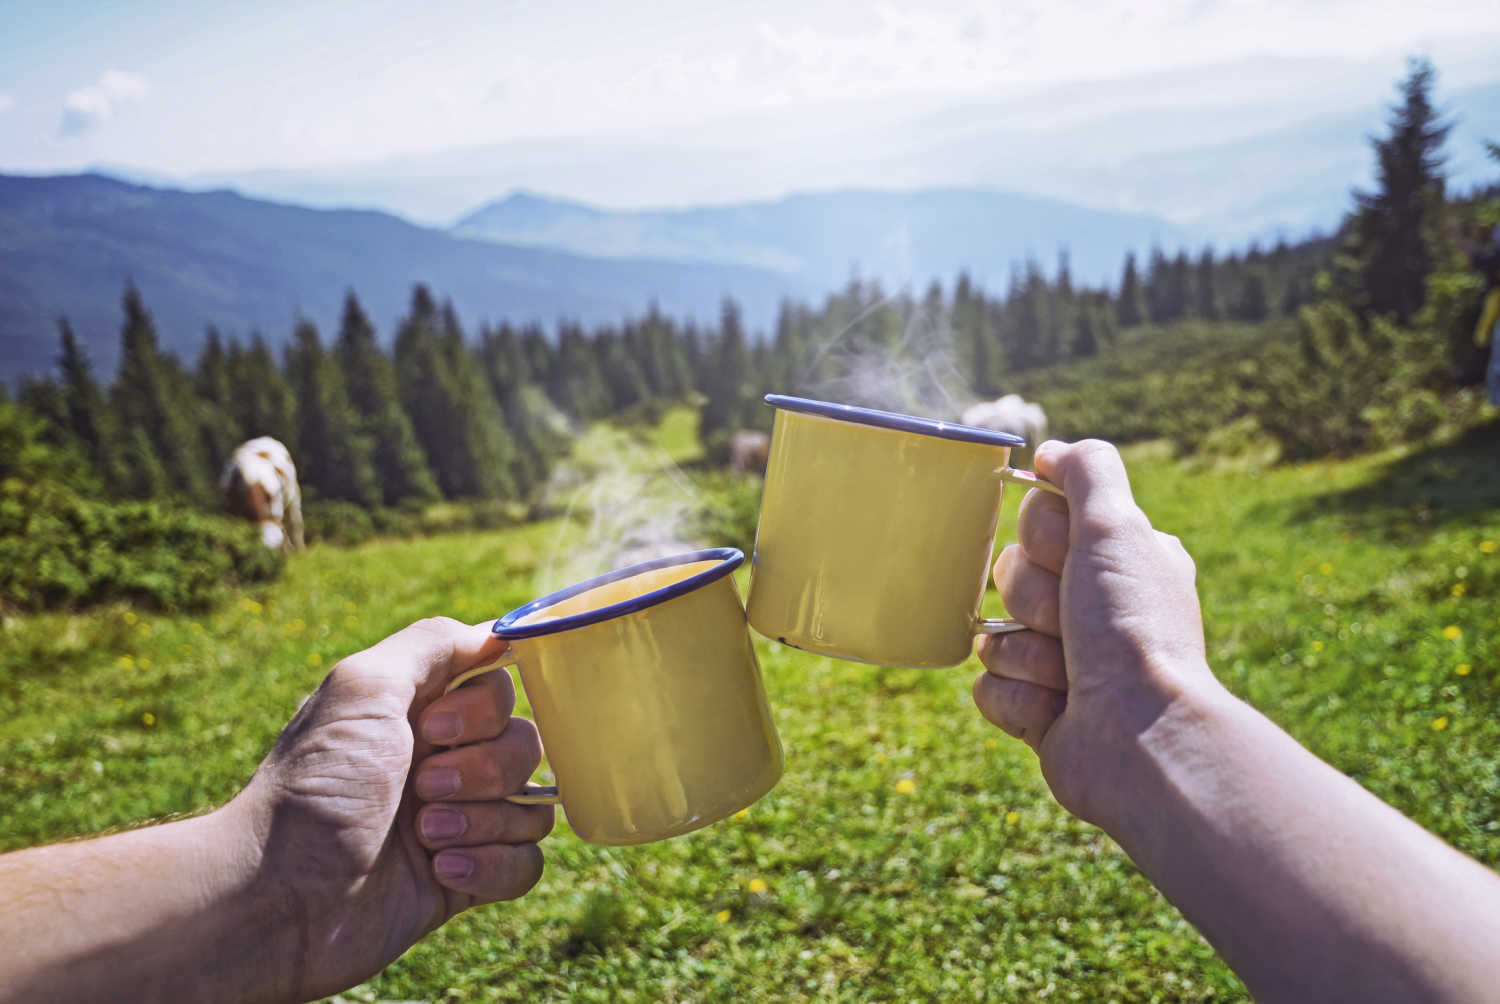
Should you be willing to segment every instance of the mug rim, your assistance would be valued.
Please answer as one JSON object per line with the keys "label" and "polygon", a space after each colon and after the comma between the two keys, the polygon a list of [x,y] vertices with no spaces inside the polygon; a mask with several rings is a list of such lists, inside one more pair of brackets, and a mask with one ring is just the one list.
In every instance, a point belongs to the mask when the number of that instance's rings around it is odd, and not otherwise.
{"label": "mug rim", "polygon": [[[491,627],[491,633],[505,640],[516,640],[547,635],[597,623],[642,610],[693,591],[731,573],[743,563],[745,554],[737,548],[719,547],[686,552],[641,562],[596,576],[533,600],[499,617]],[[535,624],[516,624],[526,617],[586,591],[649,571],[679,565],[717,559],[717,565],[630,599]]]}
{"label": "mug rim", "polygon": [[1024,438],[1008,433],[968,426],[963,424],[856,406],[778,394],[766,394],[764,403],[780,409],[866,425],[963,442],[1014,448],[1027,445]]}

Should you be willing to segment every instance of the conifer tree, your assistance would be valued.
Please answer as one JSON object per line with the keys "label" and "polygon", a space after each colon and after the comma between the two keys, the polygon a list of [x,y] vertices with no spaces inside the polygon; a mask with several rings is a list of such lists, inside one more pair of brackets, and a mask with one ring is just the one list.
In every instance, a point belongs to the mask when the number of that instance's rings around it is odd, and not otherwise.
{"label": "conifer tree", "polygon": [[119,374],[112,393],[112,408],[122,429],[142,429],[172,490],[205,503],[210,497],[211,472],[194,421],[198,405],[186,376],[160,349],[154,324],[134,285],[129,285],[123,298],[125,321],[122,330],[122,348]]}
{"label": "conifer tree", "polygon": [[753,385],[749,352],[740,318],[739,306],[732,300],[727,298],[722,305],[720,327],[712,348],[712,363],[705,368],[703,390],[707,398],[700,414],[700,436],[706,444],[715,443],[743,425]]}
{"label": "conifer tree", "polygon": [[1204,320],[1217,320],[1221,314],[1216,286],[1216,272],[1213,252],[1211,248],[1205,247],[1199,258],[1193,279],[1194,305],[1193,311],[1196,316]]}
{"label": "conifer tree", "polygon": [[200,353],[195,380],[195,389],[200,401],[199,424],[204,451],[214,472],[222,467],[236,446],[246,438],[234,412],[229,359],[217,329],[211,325],[207,330],[203,348]]}
{"label": "conifer tree", "polygon": [[[252,332],[249,348],[242,348],[237,341],[230,341],[226,362],[231,380],[232,411],[238,420],[241,433],[245,439],[268,436],[276,439],[292,450],[296,441],[295,402],[285,376],[276,363],[265,339],[259,332]],[[294,462],[301,462],[294,456]]]}
{"label": "conifer tree", "polygon": [[455,314],[450,307],[440,312],[425,285],[415,287],[409,314],[402,322],[396,338],[397,377],[401,399],[442,492],[448,497],[495,497],[512,495],[511,460],[504,423],[497,401],[489,391],[479,361],[469,355]]}
{"label": "conifer tree", "polygon": [[1134,252],[1129,252],[1126,257],[1117,302],[1117,316],[1119,325],[1122,329],[1136,326],[1146,321],[1146,309],[1141,280],[1138,271]]}
{"label": "conifer tree", "polygon": [[59,357],[63,414],[68,429],[81,445],[84,452],[99,473],[112,474],[116,462],[114,429],[103,392],[94,377],[91,364],[66,319],[59,319],[61,349]]}
{"label": "conifer tree", "polygon": [[353,291],[347,292],[336,347],[336,360],[346,382],[349,401],[359,419],[359,428],[371,447],[371,457],[382,503],[393,506],[405,500],[430,501],[439,497],[439,488],[408,416],[401,405],[393,362],[379,346],[372,325]]}
{"label": "conifer tree", "polygon": [[295,454],[301,483],[321,498],[345,500],[369,507],[380,503],[381,495],[372,458],[372,445],[350,403],[341,368],[323,347],[315,325],[305,319],[297,324],[287,355],[286,370],[297,404],[297,436]]}
{"label": "conifer tree", "polygon": [[1376,188],[1372,193],[1356,193],[1356,207],[1349,231],[1351,242],[1341,288],[1346,302],[1364,314],[1392,314],[1400,325],[1408,323],[1424,303],[1426,281],[1435,261],[1444,202],[1443,145],[1451,126],[1441,119],[1431,100],[1436,71],[1426,59],[1413,59],[1399,87],[1401,102],[1392,108],[1388,136],[1371,141],[1376,155]]}

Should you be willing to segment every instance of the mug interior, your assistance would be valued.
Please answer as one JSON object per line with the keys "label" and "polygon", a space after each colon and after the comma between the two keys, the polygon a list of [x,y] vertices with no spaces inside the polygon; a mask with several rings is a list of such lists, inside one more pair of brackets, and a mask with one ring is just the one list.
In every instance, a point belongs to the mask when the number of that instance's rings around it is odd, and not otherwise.
{"label": "mug interior", "polygon": [[492,627],[492,633],[509,641],[560,632],[633,613],[688,593],[730,574],[743,563],[744,554],[736,548],[720,547],[684,553],[632,565],[573,585],[523,605],[499,618]]}
{"label": "mug interior", "polygon": [[675,584],[714,567],[720,562],[711,559],[666,567],[645,570],[625,578],[593,587],[518,619],[514,625],[520,627],[538,624],[574,615],[586,613],[637,599],[655,591]]}

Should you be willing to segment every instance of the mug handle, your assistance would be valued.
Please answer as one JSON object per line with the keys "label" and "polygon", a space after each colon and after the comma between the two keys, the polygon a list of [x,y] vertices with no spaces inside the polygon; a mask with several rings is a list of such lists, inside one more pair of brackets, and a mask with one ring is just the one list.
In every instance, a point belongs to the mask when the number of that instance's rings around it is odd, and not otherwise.
{"label": "mug handle", "polygon": [[[562,804],[558,786],[528,785],[524,791],[504,798],[508,802],[525,805],[555,805]],[[507,669],[518,664],[518,659],[513,656],[490,665],[468,670],[455,677],[444,690],[445,695],[472,679],[481,675],[500,669]]]}
{"label": "mug handle", "polygon": [[[1004,482],[1017,484],[1046,491],[1066,499],[1062,489],[1030,471],[1005,466],[996,469],[994,473]],[[995,635],[1027,630],[1027,626],[1011,618],[981,618],[977,625],[977,633],[988,635]]]}

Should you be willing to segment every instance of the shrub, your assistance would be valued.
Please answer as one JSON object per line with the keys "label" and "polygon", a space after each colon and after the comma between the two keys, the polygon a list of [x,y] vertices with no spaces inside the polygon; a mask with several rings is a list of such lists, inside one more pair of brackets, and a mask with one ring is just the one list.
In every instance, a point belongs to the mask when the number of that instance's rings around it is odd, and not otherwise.
{"label": "shrub", "polygon": [[87,498],[55,481],[28,483],[18,478],[0,480],[0,607],[27,610],[69,608],[122,599],[165,610],[202,610],[220,600],[231,586],[274,578],[282,568],[282,556],[264,547],[250,524],[152,502],[108,503]]}

